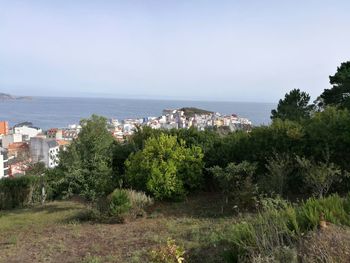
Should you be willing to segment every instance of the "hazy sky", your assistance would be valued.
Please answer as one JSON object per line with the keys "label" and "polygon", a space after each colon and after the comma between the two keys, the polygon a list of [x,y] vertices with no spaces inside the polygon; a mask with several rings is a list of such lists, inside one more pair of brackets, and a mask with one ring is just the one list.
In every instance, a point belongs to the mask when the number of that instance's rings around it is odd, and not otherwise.
{"label": "hazy sky", "polygon": [[291,89],[299,88],[308,92],[315,98],[325,88],[329,87],[328,76],[334,73],[339,63],[350,59],[350,1],[297,0],[281,1],[256,0],[206,1],[176,0],[140,1],[126,0],[122,1],[94,0],[0,0],[0,91],[21,95],[66,96],[101,96],[149,98],[275,102]]}

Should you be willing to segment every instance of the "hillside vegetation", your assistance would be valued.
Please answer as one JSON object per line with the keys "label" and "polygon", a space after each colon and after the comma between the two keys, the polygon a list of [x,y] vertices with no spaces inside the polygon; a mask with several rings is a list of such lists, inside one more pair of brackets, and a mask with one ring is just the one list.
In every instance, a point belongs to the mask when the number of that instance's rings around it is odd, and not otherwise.
{"label": "hillside vegetation", "polygon": [[[349,262],[350,190],[350,74],[350,61],[342,64],[330,78],[331,88],[324,91],[312,105],[308,94],[297,89],[290,91],[271,112],[272,123],[268,126],[255,127],[249,132],[232,132],[221,134],[214,130],[199,131],[195,129],[154,130],[148,127],[139,127],[131,137],[122,142],[117,142],[108,130],[106,118],[94,115],[81,121],[82,129],[78,137],[59,156],[59,165],[53,169],[45,169],[41,163],[33,165],[25,177],[2,179],[0,183],[0,203],[1,213],[0,218],[1,260],[5,262],[138,262],[167,263],[194,262],[251,262],[255,263],[272,262]],[[45,205],[39,205],[43,200],[40,189],[44,186],[47,194]]]}

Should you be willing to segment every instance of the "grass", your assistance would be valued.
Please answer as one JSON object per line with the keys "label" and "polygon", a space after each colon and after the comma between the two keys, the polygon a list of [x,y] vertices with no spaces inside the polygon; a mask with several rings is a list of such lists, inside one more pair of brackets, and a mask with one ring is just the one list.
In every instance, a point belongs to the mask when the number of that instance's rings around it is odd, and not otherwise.
{"label": "grass", "polygon": [[187,254],[191,256],[191,262],[222,262],[221,254],[222,248],[217,241],[219,233],[225,232],[224,228],[234,223],[235,219],[227,214],[219,217],[221,207],[217,205],[220,200],[216,195],[204,195],[193,197],[184,202],[178,203],[159,203],[152,207],[147,217],[128,222],[124,224],[105,224],[82,222],[75,219],[84,211],[85,207],[81,203],[66,201],[49,203],[44,206],[1,212],[0,221],[0,262],[110,262],[146,262],[149,251],[160,245],[165,244],[168,238],[175,239],[177,243],[185,247]]}
{"label": "grass", "polygon": [[[291,259],[301,251],[308,251],[316,255],[321,248],[323,257],[335,258],[341,255],[340,250],[332,246],[332,239],[336,240],[340,244],[344,243],[343,251],[350,255],[350,251],[345,248],[350,247],[350,240],[341,234],[343,230],[330,227],[328,232],[319,231],[320,214],[324,215],[325,220],[334,225],[349,225],[348,216],[350,209],[350,196],[343,198],[334,195],[320,200],[310,199],[295,208],[290,206],[282,206],[276,210],[271,208],[261,213],[240,215],[236,215],[229,211],[221,212],[221,197],[213,194],[201,194],[189,198],[185,201],[176,203],[158,202],[149,209],[146,217],[130,220],[123,224],[117,224],[95,223],[78,220],[87,209],[82,203],[70,201],[52,202],[43,206],[0,212],[0,262],[60,262],[64,263],[105,262],[147,262],[150,251],[166,245],[169,238],[176,241],[177,245],[186,249],[185,258],[190,258],[190,262],[224,262],[224,258],[232,261],[238,255],[245,255],[247,251],[261,262],[271,262],[272,258],[278,257],[283,262],[295,262]],[[320,235],[324,238],[322,242],[315,242]],[[304,244],[301,248],[297,247],[300,242]],[[350,257],[340,256],[348,261]],[[347,227],[346,234],[350,231]],[[309,258],[304,258],[307,263]]]}

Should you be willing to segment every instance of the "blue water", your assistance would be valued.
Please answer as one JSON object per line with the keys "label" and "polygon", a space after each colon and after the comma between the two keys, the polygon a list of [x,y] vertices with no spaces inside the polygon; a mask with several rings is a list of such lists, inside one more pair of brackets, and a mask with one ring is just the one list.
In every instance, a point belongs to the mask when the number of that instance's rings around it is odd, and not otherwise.
{"label": "blue water", "polygon": [[269,103],[231,102],[183,101],[161,100],[114,99],[96,98],[60,98],[34,97],[33,100],[24,100],[0,101],[0,119],[9,121],[11,126],[20,122],[28,121],[41,128],[46,129],[54,127],[66,127],[70,124],[78,123],[80,119],[88,117],[95,113],[110,118],[124,119],[129,118],[140,118],[150,116],[160,116],[163,109],[169,108],[196,107],[225,114],[230,114],[235,113],[241,117],[245,117],[251,120],[254,125],[268,124],[271,110],[277,105]]}

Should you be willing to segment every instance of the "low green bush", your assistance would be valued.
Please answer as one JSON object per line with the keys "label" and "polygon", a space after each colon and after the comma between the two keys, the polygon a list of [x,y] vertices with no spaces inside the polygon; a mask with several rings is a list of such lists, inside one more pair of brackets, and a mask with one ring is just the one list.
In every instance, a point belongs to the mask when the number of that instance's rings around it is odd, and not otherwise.
{"label": "low green bush", "polygon": [[131,209],[132,205],[128,195],[127,191],[123,189],[117,189],[113,191],[114,192],[107,197],[108,203],[108,212],[110,216],[121,216],[126,213]]}
{"label": "low green bush", "polygon": [[350,219],[349,215],[350,209],[350,200],[349,196],[342,198],[336,194],[328,197],[319,199],[311,198],[301,204],[297,209],[297,219],[300,227],[303,231],[307,231],[316,229],[320,225],[320,221],[324,221],[332,223],[338,225],[343,225],[350,226]]}
{"label": "low green bush", "polygon": [[106,201],[103,201],[98,204],[99,209],[102,214],[107,214],[108,216],[121,218],[126,217],[130,217],[135,218],[139,216],[143,216],[145,212],[144,209],[148,206],[153,205],[153,199],[146,195],[145,193],[127,189],[120,189],[116,189],[107,197]]}

